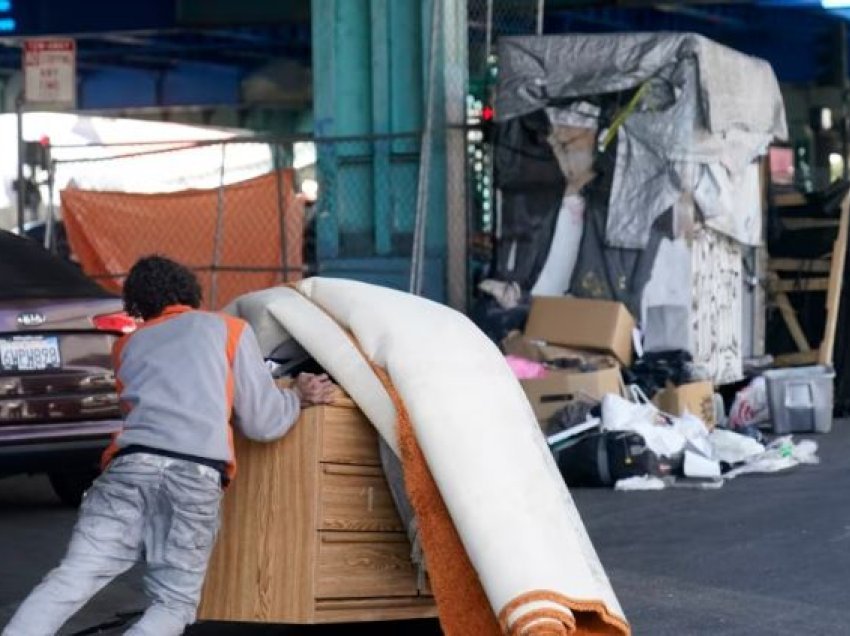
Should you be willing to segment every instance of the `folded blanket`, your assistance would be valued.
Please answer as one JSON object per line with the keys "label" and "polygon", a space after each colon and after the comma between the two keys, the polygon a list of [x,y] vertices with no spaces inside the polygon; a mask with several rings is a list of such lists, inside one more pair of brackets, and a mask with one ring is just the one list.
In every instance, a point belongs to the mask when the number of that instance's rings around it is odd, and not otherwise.
{"label": "folded blanket", "polygon": [[421,538],[443,629],[450,636],[486,635],[539,636],[546,634],[630,634],[630,629],[521,388],[497,348],[465,316],[437,303],[385,288],[350,281],[315,278],[300,282],[293,288],[275,288],[240,298],[230,310],[253,324],[264,347],[291,335],[342,385],[402,461],[406,488],[419,521]]}

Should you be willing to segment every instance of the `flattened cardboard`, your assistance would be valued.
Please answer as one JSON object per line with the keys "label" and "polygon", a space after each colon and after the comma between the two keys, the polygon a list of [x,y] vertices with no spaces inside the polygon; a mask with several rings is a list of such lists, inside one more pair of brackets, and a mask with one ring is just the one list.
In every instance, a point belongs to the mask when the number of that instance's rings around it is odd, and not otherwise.
{"label": "flattened cardboard", "polygon": [[529,316],[524,332],[527,337],[551,344],[600,351],[612,354],[624,365],[631,364],[633,353],[632,333],[636,322],[623,304],[611,301],[566,297],[540,297],[532,300]]}
{"label": "flattened cardboard", "polygon": [[682,415],[686,410],[702,420],[711,431],[716,425],[713,394],[715,390],[711,381],[699,381],[678,386],[665,388],[658,392],[652,402],[663,412],[673,415]]}
{"label": "flattened cardboard", "polygon": [[610,368],[619,366],[617,360],[611,355],[555,345],[546,344],[544,341],[532,339],[518,331],[513,331],[506,336],[501,345],[505,355],[511,355],[542,363],[551,362],[565,358],[576,359],[599,368]]}
{"label": "flattened cardboard", "polygon": [[619,368],[615,367],[592,372],[580,373],[565,371],[550,371],[545,378],[538,379],[522,380],[521,384],[539,422],[545,422],[569,402],[584,396],[600,401],[607,393],[621,394],[622,381]]}

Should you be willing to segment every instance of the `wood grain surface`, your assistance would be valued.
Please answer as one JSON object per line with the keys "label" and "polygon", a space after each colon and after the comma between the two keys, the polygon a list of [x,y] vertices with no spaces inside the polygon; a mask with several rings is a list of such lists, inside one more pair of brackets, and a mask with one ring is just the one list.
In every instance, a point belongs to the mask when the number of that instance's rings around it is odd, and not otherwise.
{"label": "wood grain surface", "polygon": [[221,531],[208,568],[199,615],[200,619],[271,622],[306,622],[311,618],[313,601],[316,541],[313,521],[318,506],[317,479],[317,428],[322,409],[308,409],[289,433],[279,441],[263,444],[236,435],[235,446],[239,472],[224,498]]}
{"label": "wood grain surface", "polygon": [[326,409],[321,434],[321,461],[328,462],[380,466],[377,431],[360,411],[353,408],[334,408]]}
{"label": "wood grain surface", "polygon": [[296,425],[283,439],[269,443],[253,442],[236,433],[234,442],[239,470],[223,501],[221,530],[209,565],[198,616],[199,620],[274,623],[321,623],[388,620],[437,616],[432,596],[417,594],[417,572],[410,560],[410,547],[379,462],[377,432],[345,394],[338,394],[332,405],[305,409]]}
{"label": "wood grain surface", "polygon": [[378,467],[323,464],[320,479],[320,487],[321,497],[318,529],[325,530],[387,532],[403,532],[404,528],[397,512],[383,473]]}
{"label": "wood grain surface", "polygon": [[334,598],[365,598],[403,596],[417,596],[416,570],[410,560],[410,547],[405,535],[397,533],[333,532],[320,532],[318,559],[316,596],[321,599]]}

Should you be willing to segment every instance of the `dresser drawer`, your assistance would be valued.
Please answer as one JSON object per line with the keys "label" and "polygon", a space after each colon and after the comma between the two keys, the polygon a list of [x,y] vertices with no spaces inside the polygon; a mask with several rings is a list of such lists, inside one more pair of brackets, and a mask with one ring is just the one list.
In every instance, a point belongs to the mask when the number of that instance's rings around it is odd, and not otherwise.
{"label": "dresser drawer", "polygon": [[417,595],[416,571],[410,560],[410,546],[405,535],[401,533],[369,533],[323,532],[318,535],[318,554],[316,578],[316,595],[317,599],[400,597],[412,597]]}
{"label": "dresser drawer", "polygon": [[380,461],[377,432],[360,410],[354,408],[334,407],[325,407],[322,416],[320,459],[324,462],[380,466]]}
{"label": "dresser drawer", "polygon": [[404,528],[396,509],[382,469],[378,467],[337,464],[322,464],[320,468],[318,530],[389,532],[403,532]]}

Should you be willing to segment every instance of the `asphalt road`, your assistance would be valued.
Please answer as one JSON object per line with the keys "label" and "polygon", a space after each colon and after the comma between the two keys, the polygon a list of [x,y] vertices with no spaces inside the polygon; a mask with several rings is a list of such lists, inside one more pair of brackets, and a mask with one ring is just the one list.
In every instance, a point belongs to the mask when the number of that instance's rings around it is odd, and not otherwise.
{"label": "asphalt road", "polygon": [[[819,437],[821,465],[802,467],[781,475],[741,477],[717,491],[675,490],[646,493],[620,493],[604,490],[575,490],[576,502],[637,636],[781,636],[850,634],[850,422],[837,422],[833,433]],[[20,600],[61,557],[76,515],[58,504],[44,477],[22,477],[0,480],[0,625],[4,625]],[[415,623],[308,628],[195,626],[192,636],[297,634],[315,636],[333,634],[436,636],[441,632],[432,620]],[[145,605],[139,570],[133,570],[109,586],[59,633],[69,635],[113,618],[117,612],[140,609]]]}

